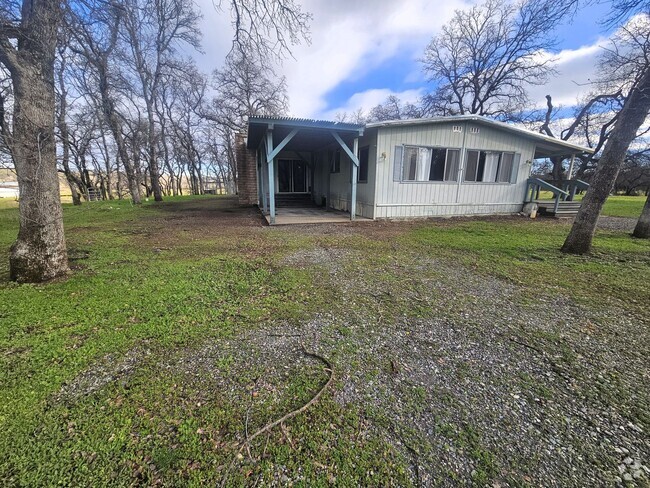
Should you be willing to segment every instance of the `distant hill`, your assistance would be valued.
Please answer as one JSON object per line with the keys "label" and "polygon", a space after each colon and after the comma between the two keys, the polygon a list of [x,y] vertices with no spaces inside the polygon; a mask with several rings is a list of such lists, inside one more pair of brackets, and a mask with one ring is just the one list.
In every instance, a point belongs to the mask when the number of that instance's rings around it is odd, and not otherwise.
{"label": "distant hill", "polygon": [[10,170],[6,169],[0,169],[0,183],[13,182],[17,182],[16,176],[14,172]]}
{"label": "distant hill", "polygon": [[[16,175],[12,170],[6,169],[0,169],[0,198],[17,198],[17,184],[18,184]],[[67,182],[63,174],[59,173],[60,193],[64,202],[67,202],[70,198],[70,190]]]}

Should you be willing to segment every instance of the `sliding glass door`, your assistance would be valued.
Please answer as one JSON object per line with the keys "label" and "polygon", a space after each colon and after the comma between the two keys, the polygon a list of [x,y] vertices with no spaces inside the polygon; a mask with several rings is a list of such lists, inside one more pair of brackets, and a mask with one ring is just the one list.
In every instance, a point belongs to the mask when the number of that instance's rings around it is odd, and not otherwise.
{"label": "sliding glass door", "polygon": [[308,192],[308,168],[305,162],[301,160],[294,160],[280,159],[278,162],[278,193],[304,193]]}

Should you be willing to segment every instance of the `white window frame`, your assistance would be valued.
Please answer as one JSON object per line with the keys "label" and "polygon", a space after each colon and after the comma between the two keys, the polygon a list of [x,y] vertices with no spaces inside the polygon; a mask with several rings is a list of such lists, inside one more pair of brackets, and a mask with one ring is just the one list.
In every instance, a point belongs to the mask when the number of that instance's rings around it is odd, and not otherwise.
{"label": "white window frame", "polygon": [[[449,160],[449,151],[458,151],[458,168],[460,168],[462,161],[462,148],[441,146],[429,146],[408,144],[404,144],[402,147],[402,160],[400,164],[400,182],[411,184],[415,183],[420,184],[457,184],[459,179],[458,170],[454,176],[456,179],[444,179],[447,172],[447,167]],[[445,150],[445,162],[442,174],[443,174],[443,180],[415,180],[404,179],[404,170],[408,148],[417,149]],[[417,176],[418,169],[416,166],[416,178]]]}
{"label": "white window frame", "polygon": [[[464,165],[462,173],[462,184],[495,184],[506,185],[515,184],[511,182],[513,173],[515,170],[516,152],[512,151],[501,151],[467,148],[465,152]],[[487,154],[498,154],[499,156],[496,173],[494,181],[486,181],[466,180],[467,174],[470,152],[478,152],[479,154],[474,178],[477,177],[480,159],[480,153],[484,153],[487,159]],[[500,181],[501,177],[501,171],[503,167],[503,159],[506,154],[511,155],[512,159],[510,169],[510,173],[506,181]],[[485,176],[485,167],[483,177]]]}

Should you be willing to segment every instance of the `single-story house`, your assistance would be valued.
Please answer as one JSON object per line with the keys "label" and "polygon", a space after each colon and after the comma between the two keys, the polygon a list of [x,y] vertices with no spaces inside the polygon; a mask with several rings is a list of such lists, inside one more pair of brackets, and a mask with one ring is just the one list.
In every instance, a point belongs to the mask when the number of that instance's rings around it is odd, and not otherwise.
{"label": "single-story house", "polygon": [[576,154],[589,153],[590,149],[484,117],[471,115],[388,121],[362,125],[329,121],[276,117],[249,117],[247,134],[240,137],[237,144],[238,184],[240,203],[258,205],[271,224],[282,223],[283,209],[308,208],[318,212],[349,213],[349,218],[382,219],[489,214],[508,214],[521,212],[529,187],[532,161],[539,158],[562,157],[573,158]]}

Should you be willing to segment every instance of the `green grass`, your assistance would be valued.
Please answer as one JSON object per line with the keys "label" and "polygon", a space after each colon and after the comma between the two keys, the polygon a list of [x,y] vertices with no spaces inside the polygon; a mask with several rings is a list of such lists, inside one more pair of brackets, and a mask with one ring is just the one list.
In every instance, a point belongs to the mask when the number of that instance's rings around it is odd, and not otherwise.
{"label": "green grass", "polygon": [[638,219],[640,215],[646,200],[646,196],[625,196],[617,195],[609,197],[604,207],[603,212],[604,215],[620,217],[626,217]]}
{"label": "green grass", "polygon": [[[565,256],[558,251],[569,226],[555,222],[514,219],[453,221],[406,226],[395,236],[380,239],[363,231],[330,235],[276,231],[259,227],[219,227],[220,221],[208,236],[196,231],[183,210],[208,209],[221,201],[213,197],[187,197],[134,207],[127,201],[95,202],[78,207],[64,206],[66,234],[74,271],[69,278],[44,285],[18,285],[8,282],[8,249],[17,232],[18,216],[14,202],[0,202],[0,429],[0,479],[3,485],[35,486],[165,484],[169,486],[218,484],[235,454],[247,414],[246,402],[232,400],[268,373],[258,367],[242,368],[230,354],[216,361],[214,375],[188,375],[160,365],[206,343],[220,343],[244,332],[283,323],[300,324],[323,312],[349,314],[351,309],[319,269],[281,265],[282,256],[317,245],[359,252],[356,271],[415,256],[450,260],[516,283],[531,291],[558,288],[578,300],[604,306],[612,299],[644,314],[650,299],[650,243],[615,232],[598,232],[592,257]],[[408,486],[407,461],[380,435],[367,427],[362,408],[353,405],[342,407],[327,394],[319,404],[286,424],[298,449],[278,429],[252,446],[259,462],[244,460],[228,474],[231,487],[261,479],[270,484],[280,467],[299,485],[380,485],[390,479],[394,485]],[[324,373],[318,364],[291,372],[277,394],[261,398],[251,413],[251,424],[259,426],[306,402],[323,383]],[[111,381],[94,392],[72,399],[61,397],[62,388],[96,365],[116,362],[129,353],[139,357],[136,369],[121,381]],[[496,461],[470,426],[463,426],[462,440],[477,460],[477,482],[484,484],[494,477]],[[386,296],[385,320],[392,316],[431,316],[439,313],[428,305]],[[344,358],[353,329],[344,324],[335,327],[344,341],[332,349],[333,359]],[[361,289],[354,307],[374,313],[377,307]],[[398,277],[385,273],[366,279],[398,286]],[[417,387],[412,393],[413,410],[419,410],[426,393]],[[215,377],[227,377],[237,388],[225,391]],[[177,215],[182,223],[172,229],[166,225]]]}
{"label": "green grass", "polygon": [[[136,208],[126,201],[95,202],[77,207],[64,205],[64,217],[73,273],[68,279],[45,285],[18,285],[8,282],[8,249],[17,231],[17,209],[6,202],[0,210],[0,344],[0,427],[0,479],[3,485],[47,486],[60,485],[154,484],[163,478],[168,485],[217,483],[236,452],[230,446],[243,427],[244,409],[207,380],[178,389],[188,378],[159,369],[159,362],[187,348],[195,348],[206,342],[219,341],[269,322],[301,322],[325,307],[328,298],[308,271],[276,266],[271,256],[252,257],[246,253],[260,243],[225,233],[222,237],[180,236],[177,246],[156,250],[161,244],[148,238],[148,232],[162,229],[160,223],[150,219],[166,219],[165,210],[180,202],[184,204],[218,202],[212,197],[170,198],[164,207],[147,204]],[[310,460],[316,456],[323,465],[337,464],[337,475],[356,484],[371,484],[382,475],[405,479],[397,454],[373,435],[352,446],[359,420],[354,409],[344,409],[329,400],[290,424],[295,437],[305,438],[310,448],[298,453],[283,443],[281,434],[274,433],[267,451],[271,459],[284,463],[293,474],[299,470],[316,484],[326,484],[331,473],[314,467]],[[57,398],[62,387],[95,364],[116,361],[134,350],[140,358],[137,369],[127,384],[111,383],[98,392],[70,401]],[[292,378],[287,386],[291,396],[268,404],[253,421],[259,425],[307,400],[322,385],[322,375],[317,367]],[[254,466],[255,476],[268,476],[274,465],[267,460]],[[232,486],[242,485],[247,472],[236,469],[230,474]],[[333,428],[314,432],[310,427],[316,421]],[[228,359],[218,363],[226,375],[230,365]],[[268,242],[269,250],[284,244]],[[242,391],[250,378],[242,376]],[[215,391],[205,400],[205,390]],[[202,427],[208,434],[196,434]]]}
{"label": "green grass", "polygon": [[[646,196],[635,196],[611,195],[607,200],[603,208],[602,215],[609,216],[619,217],[638,218],[640,215],[646,200]],[[552,199],[554,195],[550,192],[544,191],[540,193],[540,199]],[[585,194],[578,194],[575,198],[577,200],[581,200]]]}

